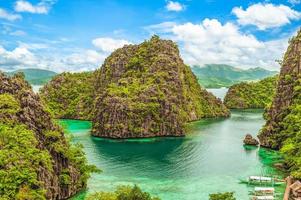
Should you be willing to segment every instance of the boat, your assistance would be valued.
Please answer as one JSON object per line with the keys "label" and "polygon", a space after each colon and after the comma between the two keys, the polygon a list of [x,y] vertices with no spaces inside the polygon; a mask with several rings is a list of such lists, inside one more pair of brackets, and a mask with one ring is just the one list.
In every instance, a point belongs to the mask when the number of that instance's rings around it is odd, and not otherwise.
{"label": "boat", "polygon": [[254,196],[250,199],[255,200],[274,200],[275,199],[274,196]]}
{"label": "boat", "polygon": [[274,195],[275,189],[272,187],[255,187],[254,189],[254,193],[256,196],[265,195]]}
{"label": "boat", "polygon": [[[253,196],[250,198],[253,200],[274,200],[275,198],[275,191],[274,187],[255,187],[253,192]],[[273,181],[268,178],[270,177],[265,177],[265,178],[260,177],[260,181]],[[258,177],[256,177],[256,180],[258,180]]]}
{"label": "boat", "polygon": [[241,183],[253,185],[264,185],[269,186],[267,185],[274,186],[280,185],[284,184],[284,182],[272,177],[262,176],[250,176],[246,179],[241,179],[240,182]]}

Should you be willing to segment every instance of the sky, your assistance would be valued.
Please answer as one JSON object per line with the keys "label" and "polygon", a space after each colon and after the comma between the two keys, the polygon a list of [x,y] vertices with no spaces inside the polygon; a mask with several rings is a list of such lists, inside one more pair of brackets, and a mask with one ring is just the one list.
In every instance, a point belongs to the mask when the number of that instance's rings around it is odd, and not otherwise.
{"label": "sky", "polygon": [[7,71],[26,68],[41,68],[58,72],[69,71],[75,72],[93,70],[100,67],[110,53],[126,44],[137,44],[149,39],[154,33],[165,39],[171,39],[179,45],[181,55],[185,63],[191,66],[197,65],[202,66],[206,64],[227,64],[244,69],[255,67],[261,67],[271,70],[280,70],[277,60],[281,60],[288,44],[288,40],[295,35],[301,25],[301,0],[263,0],[259,1],[233,0],[132,0],[14,0],[0,0],[0,70]]}

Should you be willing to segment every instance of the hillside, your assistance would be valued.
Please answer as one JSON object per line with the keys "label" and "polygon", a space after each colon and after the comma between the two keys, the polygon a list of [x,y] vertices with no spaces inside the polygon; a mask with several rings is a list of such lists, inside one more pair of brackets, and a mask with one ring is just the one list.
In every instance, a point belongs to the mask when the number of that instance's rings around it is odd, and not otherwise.
{"label": "hillside", "polygon": [[229,112],[222,102],[210,93],[200,87],[195,76],[191,71],[189,67],[185,65],[179,55],[179,51],[177,45],[171,41],[167,40],[161,40],[158,36],[153,36],[150,40],[137,45],[128,45],[113,52],[105,61],[103,65],[96,73],[96,81],[95,95],[96,99],[94,112],[92,134],[95,136],[117,138],[132,138],[162,136],[185,136],[184,125],[187,122],[207,117],[224,117],[229,116]]}
{"label": "hillside", "polygon": [[300,179],[301,177],[301,167],[300,163],[301,157],[301,134],[300,136],[301,128],[301,65],[300,67],[301,59],[300,57],[301,53],[301,31],[299,31],[297,36],[291,39],[289,46],[283,60],[275,96],[271,106],[265,114],[266,122],[259,135],[260,142],[262,146],[277,149],[281,149],[286,162],[286,166],[294,177]]}
{"label": "hillside", "polygon": [[18,199],[39,199],[43,200],[48,199],[66,199],[72,196],[86,187],[90,172],[94,171],[94,167],[87,165],[87,161],[81,148],[70,144],[64,135],[63,131],[53,120],[50,115],[41,102],[39,96],[33,93],[29,84],[25,81],[21,73],[10,78],[0,73],[0,170],[0,189],[1,199],[13,200]]}
{"label": "hillside", "polygon": [[42,99],[48,106],[56,118],[79,119],[91,120],[91,113],[93,106],[93,72],[83,72],[81,73],[63,73],[56,76],[43,87],[40,91],[40,95]]}
{"label": "hillside", "polygon": [[266,70],[262,68],[253,68],[245,70],[233,67],[228,65],[218,64],[208,64],[203,67],[197,66],[193,66],[192,69],[193,73],[197,76],[199,83],[206,88],[211,88],[230,87],[231,85],[245,81],[249,81],[260,80],[267,77],[272,76],[278,73],[279,72]]}
{"label": "hillside", "polygon": [[277,81],[277,76],[273,76],[275,77],[269,77],[257,82],[244,82],[232,85],[229,89],[224,99],[224,103],[227,107],[232,109],[235,108],[239,109],[258,108],[264,108],[270,104],[271,104],[273,97],[275,93]]}
{"label": "hillside", "polygon": [[32,85],[43,85],[50,81],[52,77],[53,77],[58,73],[56,73],[52,71],[40,69],[21,69],[11,72],[6,72],[7,75],[11,76],[15,74],[20,72],[24,73],[25,77],[25,80],[29,82]]}

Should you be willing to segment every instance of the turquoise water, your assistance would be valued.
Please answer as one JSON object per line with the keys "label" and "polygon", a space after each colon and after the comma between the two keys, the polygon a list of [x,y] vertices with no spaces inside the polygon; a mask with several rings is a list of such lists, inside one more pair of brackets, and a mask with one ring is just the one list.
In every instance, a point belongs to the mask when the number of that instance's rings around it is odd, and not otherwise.
{"label": "turquoise water", "polygon": [[[238,200],[245,200],[249,199],[248,193],[252,188],[244,184],[239,184],[239,179],[248,177],[250,175],[265,175],[270,174],[281,175],[281,173],[272,167],[273,161],[279,158],[276,153],[268,150],[255,148],[247,148],[243,146],[242,141],[246,133],[256,134],[264,122],[262,118],[262,111],[256,110],[250,110],[248,111],[233,111],[231,118],[225,119],[219,119],[203,120],[193,123],[188,126],[188,135],[184,138],[162,138],[135,140],[111,140],[92,137],[88,134],[92,123],[84,121],[66,120],[61,120],[62,125],[73,135],[73,141],[83,144],[89,162],[102,169],[104,173],[98,174],[93,174],[88,183],[88,190],[74,199],[83,199],[86,193],[98,191],[112,191],[117,185],[124,184],[137,184],[142,188],[152,194],[160,197],[164,200],[207,200],[210,193],[230,191],[234,191]],[[281,187],[276,190],[281,193],[284,187]]]}

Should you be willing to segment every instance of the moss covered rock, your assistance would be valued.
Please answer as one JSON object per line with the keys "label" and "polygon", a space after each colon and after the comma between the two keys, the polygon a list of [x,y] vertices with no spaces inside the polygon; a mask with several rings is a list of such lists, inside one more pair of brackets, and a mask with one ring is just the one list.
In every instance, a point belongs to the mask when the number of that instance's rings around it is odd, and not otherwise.
{"label": "moss covered rock", "polygon": [[86,183],[90,172],[94,170],[94,166],[87,166],[83,151],[79,148],[72,145],[67,141],[61,128],[53,121],[49,112],[45,109],[38,96],[32,92],[30,85],[25,81],[23,76],[19,74],[9,78],[0,72],[0,189],[1,199],[67,199],[86,187]]}
{"label": "moss covered rock", "polygon": [[259,108],[264,108],[272,103],[273,98],[276,90],[277,79],[277,75],[273,77],[269,77],[257,82],[244,82],[232,85],[229,89],[225,97],[224,102],[227,107],[232,109],[236,109]]}
{"label": "moss covered rock", "polygon": [[113,52],[105,61],[102,67],[96,72],[95,91],[95,103],[93,115],[93,123],[92,134],[95,136],[115,138],[131,138],[161,136],[182,136],[185,134],[184,127],[185,123],[191,121],[207,117],[225,117],[229,116],[229,112],[222,102],[210,93],[200,87],[196,78],[189,67],[185,65],[179,55],[179,51],[177,46],[174,42],[167,40],[161,40],[158,36],[153,36],[150,40],[137,45],[128,45]]}
{"label": "moss covered rock", "polygon": [[93,106],[93,72],[83,72],[81,73],[63,73],[56,76],[49,82],[40,90],[40,95],[42,99],[52,112],[56,118],[76,119],[80,119],[91,120],[91,113]]}

